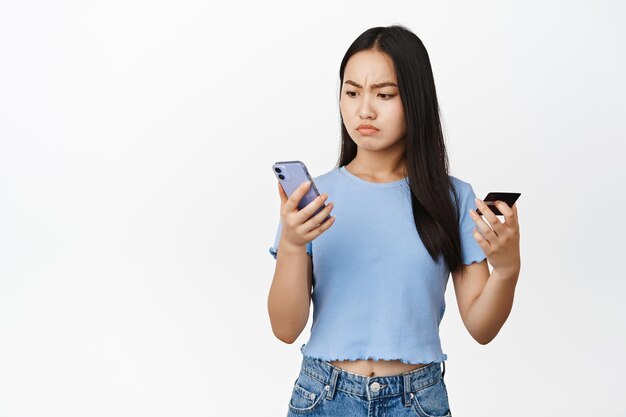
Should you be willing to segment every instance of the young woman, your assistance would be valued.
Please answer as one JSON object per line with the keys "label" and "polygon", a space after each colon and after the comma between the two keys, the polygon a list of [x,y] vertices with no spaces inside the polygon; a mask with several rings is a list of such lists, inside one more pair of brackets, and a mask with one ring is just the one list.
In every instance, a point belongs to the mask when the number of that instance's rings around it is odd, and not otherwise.
{"label": "young woman", "polygon": [[[445,310],[444,293],[451,272],[461,317],[472,338],[485,345],[495,337],[509,315],[520,267],[517,209],[499,201],[496,205],[506,219],[502,223],[484,203],[476,198],[472,185],[448,174],[448,165],[432,71],[427,51],[418,36],[401,26],[371,28],[359,36],[346,52],[340,67],[341,154],[337,168],[312,179],[323,194],[300,211],[296,206],[311,185],[303,184],[288,198],[279,183],[281,218],[271,252],[277,262],[268,300],[268,310],[274,335],[286,343],[294,343],[308,322],[311,301],[314,309],[310,340],[300,348],[304,358],[288,404],[288,415],[361,416],[451,416],[444,378],[447,355],[442,352],[438,329]],[[320,213],[308,219],[330,196],[333,200]],[[473,211],[479,207],[487,221]],[[333,217],[322,223],[332,210]],[[494,267],[490,274],[487,261]]]}

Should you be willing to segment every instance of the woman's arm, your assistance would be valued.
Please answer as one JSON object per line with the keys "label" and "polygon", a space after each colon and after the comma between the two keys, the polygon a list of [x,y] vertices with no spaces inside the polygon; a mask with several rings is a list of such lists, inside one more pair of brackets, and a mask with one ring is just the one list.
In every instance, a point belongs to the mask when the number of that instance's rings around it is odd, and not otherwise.
{"label": "woman's arm", "polygon": [[452,273],[457,302],[462,320],[470,335],[478,342],[483,345],[487,344],[494,339],[506,321],[512,309],[515,291],[520,269],[519,267],[508,271],[499,271],[494,269],[490,275],[486,259],[481,262],[477,262],[464,266],[463,274],[456,272]]}
{"label": "woman's arm", "polygon": [[494,269],[488,279],[481,293],[470,306],[465,319],[473,337],[483,345],[488,343],[494,339],[506,321],[511,311],[514,298],[514,294],[519,274],[519,270],[504,273]]}
{"label": "woman's arm", "polygon": [[[483,201],[476,198],[475,201],[489,224],[470,208],[469,212],[472,218],[477,225],[473,232],[474,237],[483,250],[489,262],[493,267],[493,271],[489,274],[486,261],[466,267],[469,278],[465,280],[458,279],[460,297],[464,300],[462,311],[463,320],[471,335],[482,344],[486,344],[493,340],[509,316],[512,306],[521,266],[519,242],[520,238],[517,208],[515,204],[510,207],[502,201],[496,201],[495,205],[505,217],[505,223],[501,222],[491,210]],[[464,285],[460,284],[465,281]]]}
{"label": "woman's arm", "polygon": [[311,256],[306,253],[306,246],[292,245],[281,238],[282,242],[276,254],[276,267],[268,298],[268,310],[273,332],[277,338],[286,343],[290,344],[295,341],[307,324],[310,310],[313,269]]}

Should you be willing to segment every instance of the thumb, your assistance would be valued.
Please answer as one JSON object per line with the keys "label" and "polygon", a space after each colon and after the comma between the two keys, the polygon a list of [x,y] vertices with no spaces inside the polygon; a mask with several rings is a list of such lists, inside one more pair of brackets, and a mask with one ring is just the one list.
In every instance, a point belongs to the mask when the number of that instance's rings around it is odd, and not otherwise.
{"label": "thumb", "polygon": [[288,199],[288,198],[280,182],[278,182],[279,194],[279,195],[281,199],[281,203],[286,203]]}

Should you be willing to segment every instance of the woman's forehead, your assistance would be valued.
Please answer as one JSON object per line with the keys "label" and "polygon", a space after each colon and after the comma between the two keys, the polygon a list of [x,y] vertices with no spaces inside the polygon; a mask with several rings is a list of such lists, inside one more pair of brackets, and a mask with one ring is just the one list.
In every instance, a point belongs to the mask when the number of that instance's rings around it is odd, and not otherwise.
{"label": "woman's forehead", "polygon": [[377,51],[371,51],[361,51],[355,54],[349,59],[344,72],[344,80],[351,80],[363,86],[367,86],[370,84],[376,84],[386,82],[396,82],[397,80],[393,63],[387,55]]}

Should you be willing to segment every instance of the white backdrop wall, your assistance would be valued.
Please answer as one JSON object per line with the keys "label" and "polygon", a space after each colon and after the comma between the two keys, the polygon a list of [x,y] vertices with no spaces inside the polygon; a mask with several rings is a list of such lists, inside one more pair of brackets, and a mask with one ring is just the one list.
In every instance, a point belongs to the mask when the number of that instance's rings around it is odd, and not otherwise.
{"label": "white backdrop wall", "polygon": [[625,4],[618,1],[383,2],[355,1],[338,3],[154,1],[4,1],[0,3],[0,417],[71,416],[283,416],[301,361],[300,344],[307,342],[311,323],[292,346],[272,336],[266,302],[275,262],[269,253],[279,219],[279,198],[271,164],[280,160],[302,159],[315,177],[334,168],[339,155],[338,67],[346,48],[363,31],[374,26],[405,25],[421,38],[430,53],[453,175],[471,183],[480,198],[493,189],[522,192],[518,205],[521,238],[522,268],[511,315],[496,339],[484,347],[475,342],[462,324],[450,280],[441,332],[443,350],[448,354],[446,377],[452,411],[455,416],[626,415],[622,376],[626,366],[624,242],[624,97],[626,93]]}

